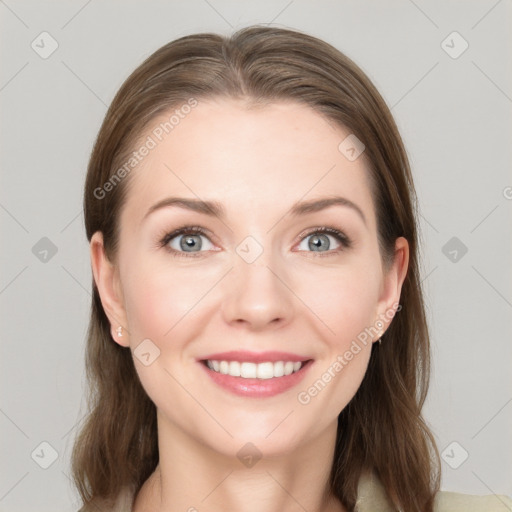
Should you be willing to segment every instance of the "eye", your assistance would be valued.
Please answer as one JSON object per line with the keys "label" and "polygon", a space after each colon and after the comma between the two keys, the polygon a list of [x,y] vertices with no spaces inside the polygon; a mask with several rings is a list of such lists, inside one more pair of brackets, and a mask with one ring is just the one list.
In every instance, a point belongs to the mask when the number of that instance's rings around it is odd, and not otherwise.
{"label": "eye", "polygon": [[[204,249],[207,251],[212,249],[213,245],[202,228],[195,226],[185,226],[165,235],[159,244],[174,256],[194,257]],[[207,240],[206,244],[203,243],[202,239]]]}
{"label": "eye", "polygon": [[[306,235],[301,235],[302,239],[299,248],[308,252],[327,253],[326,255],[335,254],[340,252],[345,248],[350,248],[352,244],[351,240],[343,233],[335,228],[323,227],[319,227],[309,231]],[[339,245],[337,247],[331,248],[333,243],[332,240]]]}
{"label": "eye", "polygon": [[[197,226],[183,226],[173,231],[165,234],[158,244],[171,254],[178,257],[198,257],[203,252],[212,250],[214,246],[207,236],[207,232],[202,228]],[[301,241],[298,249],[306,252],[325,253],[316,255],[323,256],[337,254],[343,250],[351,247],[353,242],[342,232],[334,228],[326,227],[318,227],[309,230],[306,234],[300,234]],[[333,239],[337,247],[331,248]],[[206,239],[206,246],[203,242],[202,239]]]}

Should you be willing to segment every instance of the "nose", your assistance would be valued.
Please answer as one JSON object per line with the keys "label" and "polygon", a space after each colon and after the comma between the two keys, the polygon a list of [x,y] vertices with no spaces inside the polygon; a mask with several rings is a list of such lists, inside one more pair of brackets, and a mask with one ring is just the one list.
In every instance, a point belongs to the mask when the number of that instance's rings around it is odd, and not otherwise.
{"label": "nose", "polygon": [[286,272],[278,268],[276,263],[262,256],[250,264],[237,256],[233,269],[228,273],[222,309],[222,313],[226,322],[234,326],[243,325],[254,331],[262,330],[271,326],[281,327],[292,321],[294,313],[293,294],[287,285]]}

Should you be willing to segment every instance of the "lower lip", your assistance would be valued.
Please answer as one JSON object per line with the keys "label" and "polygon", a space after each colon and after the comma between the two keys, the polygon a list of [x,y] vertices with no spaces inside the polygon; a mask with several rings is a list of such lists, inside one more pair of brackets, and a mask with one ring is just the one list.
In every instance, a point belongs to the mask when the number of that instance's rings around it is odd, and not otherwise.
{"label": "lower lip", "polygon": [[201,366],[215,383],[234,394],[241,396],[259,398],[271,397],[287,391],[297,385],[303,380],[314,360],[309,360],[302,366],[300,370],[287,376],[277,377],[265,379],[234,377],[226,374],[222,374],[210,369],[204,362],[198,362]]}

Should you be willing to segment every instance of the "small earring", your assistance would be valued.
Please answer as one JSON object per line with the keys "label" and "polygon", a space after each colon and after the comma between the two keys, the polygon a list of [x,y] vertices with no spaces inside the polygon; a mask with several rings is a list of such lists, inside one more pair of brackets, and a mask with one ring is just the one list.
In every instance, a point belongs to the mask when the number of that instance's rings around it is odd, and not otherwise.
{"label": "small earring", "polygon": [[117,329],[117,333],[118,337],[122,337],[123,336],[122,331],[122,326],[119,326]]}
{"label": "small earring", "polygon": [[378,340],[379,345],[383,344],[382,343],[382,338],[381,336]]}

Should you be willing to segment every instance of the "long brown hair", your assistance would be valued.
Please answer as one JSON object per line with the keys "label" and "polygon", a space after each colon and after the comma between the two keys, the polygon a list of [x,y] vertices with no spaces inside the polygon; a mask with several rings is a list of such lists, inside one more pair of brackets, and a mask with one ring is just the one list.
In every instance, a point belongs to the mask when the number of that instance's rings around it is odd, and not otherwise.
{"label": "long brown hair", "polygon": [[[391,113],[373,84],[360,68],[341,52],[321,40],[297,31],[253,25],[229,37],[206,33],[186,36],[163,46],[143,62],[124,82],[110,106],[97,137],[89,162],[84,195],[85,224],[88,241],[96,231],[102,231],[107,257],[115,262],[119,233],[119,212],[124,203],[130,176],[119,179],[120,172],[150,122],[161,114],[195,99],[218,97],[243,98],[258,105],[288,99],[307,105],[338,126],[346,128],[363,142],[377,218],[380,251],[385,267],[393,257],[395,240],[402,235],[408,240],[410,250],[408,271],[402,287],[400,310],[385,333],[383,345],[374,342],[367,372],[355,396],[339,415],[335,453],[330,482],[332,492],[349,511],[355,507],[359,477],[365,472],[375,471],[393,504],[404,511],[431,512],[440,477],[439,456],[433,436],[420,414],[427,392],[430,369],[429,337],[419,273],[416,195],[405,149]],[[159,463],[156,409],[140,384],[130,352],[112,341],[110,327],[93,278],[93,296],[86,351],[89,414],[75,441],[72,457],[72,474],[85,507],[99,500],[113,500],[125,485],[137,492]]]}

